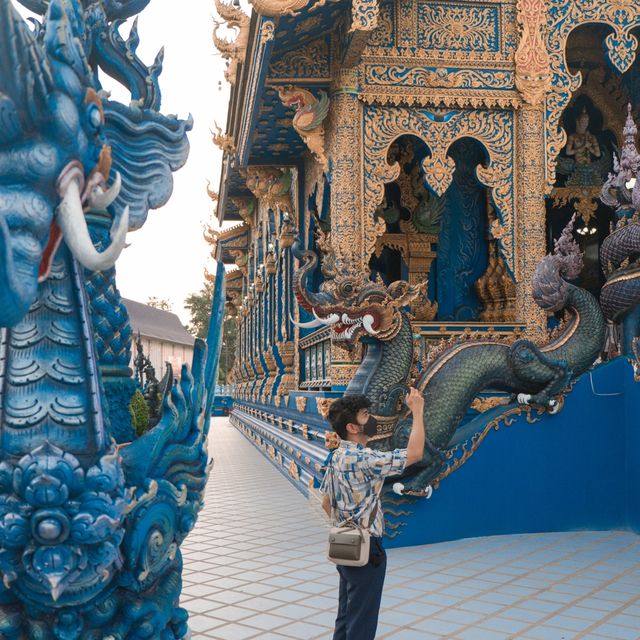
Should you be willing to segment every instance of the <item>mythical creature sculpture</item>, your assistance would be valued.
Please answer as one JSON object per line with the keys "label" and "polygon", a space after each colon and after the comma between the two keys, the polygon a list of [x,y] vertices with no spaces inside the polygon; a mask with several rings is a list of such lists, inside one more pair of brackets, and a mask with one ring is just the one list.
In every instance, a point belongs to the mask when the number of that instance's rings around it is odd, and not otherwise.
{"label": "mythical creature sculpture", "polygon": [[232,4],[228,4],[220,0],[215,0],[216,12],[224,20],[224,24],[227,28],[236,30],[235,40],[228,40],[217,33],[223,24],[215,20],[212,36],[214,44],[224,59],[228,61],[228,67],[225,73],[225,77],[230,84],[236,84],[238,65],[244,61],[248,42],[249,33],[250,17],[239,8]]}
{"label": "mythical creature sculpture", "polygon": [[[148,0],[81,2],[77,0],[25,0],[24,5],[45,15],[33,33],[14,9],[11,0],[0,1],[0,325],[0,574],[0,637],[10,640],[80,640],[152,638],[174,640],[188,636],[187,613],[178,606],[181,584],[180,544],[193,526],[201,503],[208,465],[206,439],[210,402],[205,391],[214,378],[219,346],[215,339],[208,359],[204,342],[197,342],[191,373],[185,366],[179,385],[169,384],[158,425],[133,442],[116,447],[114,440],[130,398],[107,394],[107,369],[128,369],[132,331],[115,286],[113,266],[124,244],[125,233],[143,225],[149,209],[162,205],[171,194],[171,172],[184,164],[188,147],[185,135],[192,123],[159,114],[158,62],[148,69],[135,57],[136,30],[125,43],[117,32],[119,22],[146,5]],[[134,99],[129,107],[106,99],[97,79],[97,66],[125,82]],[[219,286],[215,296],[220,310],[224,300]],[[122,340],[125,344],[115,353],[111,345]]]}
{"label": "mythical creature sculpture", "polygon": [[301,137],[309,149],[316,157],[323,168],[327,169],[328,165],[324,147],[325,143],[324,121],[328,115],[329,107],[329,99],[327,93],[321,90],[319,100],[308,90],[287,85],[283,87],[278,87],[278,94],[283,104],[287,107],[295,108],[296,112],[292,121],[293,128]]}
{"label": "mythical creature sculpture", "polygon": [[[579,274],[583,259],[571,234],[573,220],[556,243],[554,253],[544,258],[538,266],[533,282],[533,295],[540,306],[551,313],[565,309],[572,316],[563,331],[547,345],[539,346],[524,338],[509,345],[496,339],[456,341],[432,355],[415,385],[424,393],[426,442],[424,459],[414,468],[405,483],[405,492],[424,496],[430,482],[445,468],[448,453],[459,433],[461,422],[476,396],[487,389],[512,392],[520,404],[534,404],[552,411],[559,409],[558,398],[574,378],[588,369],[599,355],[604,340],[604,320],[597,302],[592,295],[568,282]],[[337,269],[333,280],[326,281],[318,293],[308,289],[309,278],[318,263],[317,254],[294,247],[294,252],[302,263],[294,278],[296,296],[300,304],[316,318],[308,326],[331,326],[332,339],[353,345],[358,338],[367,345],[365,356],[346,393],[364,393],[372,400],[372,412],[378,420],[378,436],[372,445],[381,448],[403,447],[407,445],[411,422],[402,410],[402,401],[407,391],[414,359],[414,345],[411,325],[404,307],[421,294],[419,286],[413,287],[402,281],[393,283],[388,288],[363,276],[341,275]],[[473,436],[473,426],[465,425],[466,438]]]}
{"label": "mythical creature sculpture", "polygon": [[640,335],[640,186],[637,181],[640,176],[640,154],[636,148],[635,141],[638,131],[633,119],[630,104],[623,133],[624,143],[619,159],[614,155],[614,169],[603,186],[601,198],[603,203],[615,209],[618,219],[613,231],[603,242],[600,252],[600,260],[607,279],[600,296],[600,302],[607,321],[623,323],[623,342],[622,349],[625,354],[631,354],[633,340]]}

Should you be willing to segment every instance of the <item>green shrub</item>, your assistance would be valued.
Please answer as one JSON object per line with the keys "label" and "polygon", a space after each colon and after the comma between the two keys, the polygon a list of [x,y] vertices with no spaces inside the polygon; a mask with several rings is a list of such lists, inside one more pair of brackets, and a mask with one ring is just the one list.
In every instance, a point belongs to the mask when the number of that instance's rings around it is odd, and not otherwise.
{"label": "green shrub", "polygon": [[145,399],[141,392],[138,389],[133,396],[130,403],[129,408],[132,418],[132,423],[138,437],[142,436],[148,429],[150,421],[149,410]]}

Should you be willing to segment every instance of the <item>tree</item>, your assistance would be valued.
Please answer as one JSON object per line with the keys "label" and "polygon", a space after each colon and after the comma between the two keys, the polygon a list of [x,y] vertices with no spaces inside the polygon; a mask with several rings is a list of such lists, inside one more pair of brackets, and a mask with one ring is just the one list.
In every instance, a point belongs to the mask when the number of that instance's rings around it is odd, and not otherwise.
{"label": "tree", "polygon": [[151,307],[162,310],[167,311],[172,311],[172,306],[169,300],[164,298],[159,298],[155,297],[149,297],[146,304]]}
{"label": "tree", "polygon": [[197,293],[193,293],[186,298],[185,303],[185,307],[190,310],[191,317],[191,321],[187,329],[195,336],[202,339],[206,339],[209,327],[211,308],[213,296],[213,283],[206,281],[202,289]]}
{"label": "tree", "polygon": [[[209,327],[214,284],[210,280],[206,280],[203,288],[197,293],[191,294],[185,301],[185,307],[189,309],[191,316],[191,322],[187,329],[195,336],[206,340]],[[220,384],[227,384],[229,374],[234,365],[237,330],[235,317],[226,314],[223,319],[223,331],[218,380]]]}
{"label": "tree", "polygon": [[220,358],[220,362],[218,380],[220,384],[229,384],[229,375],[235,363],[237,332],[237,325],[235,316],[226,315],[223,321],[223,338]]}

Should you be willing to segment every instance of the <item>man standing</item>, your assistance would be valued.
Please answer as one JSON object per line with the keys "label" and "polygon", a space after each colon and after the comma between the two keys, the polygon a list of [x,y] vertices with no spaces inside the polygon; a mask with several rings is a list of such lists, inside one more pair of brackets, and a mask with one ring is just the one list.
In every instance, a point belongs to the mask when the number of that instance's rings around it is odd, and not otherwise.
{"label": "man standing", "polygon": [[[384,520],[379,498],[380,490],[387,476],[400,474],[410,465],[422,460],[425,440],[423,416],[424,399],[418,390],[413,387],[405,400],[413,415],[413,424],[407,448],[386,452],[376,451],[365,447],[375,432],[376,421],[369,413],[370,401],[363,395],[343,396],[331,405],[328,416],[331,426],[341,439],[340,447],[333,454],[331,463],[334,473],[326,472],[320,490],[323,494],[323,508],[336,524],[351,519],[364,529],[374,517],[370,526],[371,542],[369,562],[363,567],[336,566],[340,575],[339,602],[333,640],[374,640],[386,569],[386,554],[382,545]],[[333,487],[328,486],[333,475]],[[335,501],[332,505],[330,495],[334,496]]]}

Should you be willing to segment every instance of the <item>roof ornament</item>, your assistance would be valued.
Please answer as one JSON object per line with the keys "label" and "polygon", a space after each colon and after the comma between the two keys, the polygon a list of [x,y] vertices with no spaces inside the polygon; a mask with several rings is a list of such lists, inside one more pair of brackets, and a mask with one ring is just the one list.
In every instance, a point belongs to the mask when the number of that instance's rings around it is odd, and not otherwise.
{"label": "roof ornament", "polygon": [[293,128],[299,135],[324,169],[328,170],[328,161],[325,154],[325,138],[324,121],[328,114],[330,102],[326,92],[320,90],[320,99],[316,98],[310,91],[290,85],[277,87],[278,94],[284,106],[297,109],[292,121]]}
{"label": "roof ornament", "polygon": [[304,9],[311,3],[313,9],[326,5],[326,0],[319,0],[314,3],[309,0],[248,0],[258,14],[267,17],[279,17],[287,15],[293,15]]}
{"label": "roof ornament", "polygon": [[[225,73],[225,77],[230,84],[235,84],[238,65],[244,62],[248,41],[250,18],[235,4],[228,4],[219,0],[214,0],[217,13],[224,22],[214,20],[214,29],[212,35],[214,44],[222,56],[228,63],[228,67]],[[235,39],[229,40],[219,35],[219,29],[224,25],[227,29],[236,30]]]}

